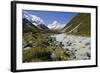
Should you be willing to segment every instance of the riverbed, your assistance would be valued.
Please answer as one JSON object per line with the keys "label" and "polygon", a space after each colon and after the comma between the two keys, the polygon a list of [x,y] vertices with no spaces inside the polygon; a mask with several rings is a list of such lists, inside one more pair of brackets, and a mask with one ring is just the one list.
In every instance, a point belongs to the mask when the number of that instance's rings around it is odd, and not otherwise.
{"label": "riverbed", "polygon": [[87,60],[91,59],[91,38],[90,37],[86,37],[73,35],[68,35],[64,33],[60,34],[56,34],[50,36],[52,37],[55,37],[56,39],[56,41],[61,42],[62,42],[63,46],[64,44],[63,49],[67,50],[66,51],[66,53],[68,53],[73,56],[71,57],[75,60]]}

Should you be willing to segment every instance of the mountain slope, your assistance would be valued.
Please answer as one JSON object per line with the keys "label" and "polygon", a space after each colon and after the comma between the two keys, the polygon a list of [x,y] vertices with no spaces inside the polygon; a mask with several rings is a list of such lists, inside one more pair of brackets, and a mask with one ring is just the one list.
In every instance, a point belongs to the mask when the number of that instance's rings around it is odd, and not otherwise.
{"label": "mountain slope", "polygon": [[49,28],[48,27],[44,25],[44,21],[39,17],[35,15],[27,14],[29,13],[24,13],[23,15],[23,19],[26,19],[33,24],[33,25],[42,30],[49,30]]}
{"label": "mountain slope", "polygon": [[23,18],[23,32],[39,32],[41,30],[38,28],[29,21],[27,19]]}
{"label": "mountain slope", "polygon": [[91,28],[91,15],[88,13],[80,13],[78,14],[65,26],[63,30],[68,33],[71,33],[72,35],[72,33],[77,35],[90,36],[91,32],[90,34]]}
{"label": "mountain slope", "polygon": [[41,24],[37,26],[40,27],[40,28],[45,30],[49,30],[49,28],[43,24]]}

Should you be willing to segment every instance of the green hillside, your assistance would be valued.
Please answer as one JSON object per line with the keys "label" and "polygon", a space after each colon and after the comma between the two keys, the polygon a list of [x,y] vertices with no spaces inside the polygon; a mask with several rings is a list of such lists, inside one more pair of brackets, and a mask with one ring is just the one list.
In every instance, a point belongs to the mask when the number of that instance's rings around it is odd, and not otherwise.
{"label": "green hillside", "polygon": [[[90,36],[91,32],[90,34],[91,30],[91,17],[90,13],[80,13],[78,14],[66,25],[64,29],[65,29],[65,32],[72,34],[80,35],[85,36]],[[74,32],[76,30],[78,31]],[[79,26],[78,27],[78,25],[79,25]],[[73,32],[72,31],[73,29]],[[75,29],[75,30],[74,30],[74,29]]]}

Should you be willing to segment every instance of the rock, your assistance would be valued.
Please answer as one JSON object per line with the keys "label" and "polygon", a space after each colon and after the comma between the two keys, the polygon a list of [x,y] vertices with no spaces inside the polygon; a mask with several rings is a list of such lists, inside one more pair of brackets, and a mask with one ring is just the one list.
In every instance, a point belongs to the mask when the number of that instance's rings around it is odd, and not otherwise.
{"label": "rock", "polygon": [[32,47],[26,47],[22,50],[27,50],[31,48]]}
{"label": "rock", "polygon": [[82,41],[79,41],[80,44]]}
{"label": "rock", "polygon": [[24,48],[27,44],[25,40],[23,38],[22,40],[22,47]]}
{"label": "rock", "polygon": [[85,46],[81,47],[84,48],[85,48]]}
{"label": "rock", "polygon": [[90,42],[88,42],[85,44],[86,46],[90,45]]}
{"label": "rock", "polygon": [[67,42],[67,46],[71,46],[73,44],[71,42]]}
{"label": "rock", "polygon": [[63,42],[59,42],[59,47],[62,48],[65,46],[61,43]]}
{"label": "rock", "polygon": [[89,59],[90,59],[91,56],[89,52],[86,53],[86,54]]}
{"label": "rock", "polygon": [[91,47],[88,47],[88,49],[91,49]]}
{"label": "rock", "polygon": [[51,55],[51,59],[54,60],[56,60],[57,56],[53,53]]}

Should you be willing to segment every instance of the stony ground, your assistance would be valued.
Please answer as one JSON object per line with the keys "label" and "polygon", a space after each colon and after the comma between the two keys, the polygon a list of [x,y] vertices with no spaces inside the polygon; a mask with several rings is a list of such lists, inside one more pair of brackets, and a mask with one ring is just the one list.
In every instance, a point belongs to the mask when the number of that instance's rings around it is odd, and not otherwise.
{"label": "stony ground", "polygon": [[56,41],[62,42],[63,46],[64,44],[63,48],[66,49],[66,53],[69,53],[72,57],[72,59],[77,60],[87,60],[91,58],[91,42],[90,44],[91,40],[90,42],[90,37],[85,37],[72,35],[68,35],[63,33],[63,34],[50,35],[52,36],[50,37],[56,37]]}

